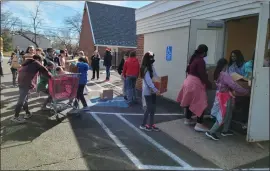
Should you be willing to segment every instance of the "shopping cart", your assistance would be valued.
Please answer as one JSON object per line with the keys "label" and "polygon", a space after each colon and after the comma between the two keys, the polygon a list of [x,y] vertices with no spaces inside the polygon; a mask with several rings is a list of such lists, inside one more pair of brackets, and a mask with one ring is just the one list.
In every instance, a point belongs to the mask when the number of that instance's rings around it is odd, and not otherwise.
{"label": "shopping cart", "polygon": [[79,78],[80,74],[78,73],[69,73],[67,74],[66,74],[54,76],[50,79],[48,84],[49,92],[49,93],[52,98],[52,102],[50,106],[52,110],[51,110],[53,115],[55,115],[57,120],[59,121],[59,111],[63,109],[72,108],[77,110],[78,106],[74,106],[70,103],[64,102],[67,100],[71,101],[76,98],[79,81]]}

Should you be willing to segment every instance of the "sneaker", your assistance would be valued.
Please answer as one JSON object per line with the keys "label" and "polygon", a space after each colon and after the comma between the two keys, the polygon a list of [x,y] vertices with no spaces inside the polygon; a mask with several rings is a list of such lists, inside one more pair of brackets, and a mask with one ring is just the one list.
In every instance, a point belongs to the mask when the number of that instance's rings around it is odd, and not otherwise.
{"label": "sneaker", "polygon": [[197,123],[194,128],[196,130],[194,131],[203,132],[207,132],[208,130],[208,128],[201,124],[199,124]]}
{"label": "sneaker", "polygon": [[18,117],[12,117],[11,120],[12,122],[19,123],[25,123],[25,119]]}
{"label": "sneaker", "polygon": [[193,120],[191,119],[185,119],[184,124],[187,125],[193,125],[197,123]]}
{"label": "sneaker", "polygon": [[161,130],[154,125],[151,126],[153,127],[151,127],[153,131],[159,132]]}
{"label": "sneaker", "polygon": [[229,130],[230,131],[225,132],[221,132],[221,135],[225,137],[226,136],[231,136],[235,134],[233,132]]}
{"label": "sneaker", "polygon": [[33,115],[29,112],[24,115],[24,119],[28,119],[32,117]]}
{"label": "sneaker", "polygon": [[152,130],[149,125],[144,125],[146,126],[140,125],[139,129],[140,128],[142,130],[151,131]]}
{"label": "sneaker", "polygon": [[214,133],[206,132],[205,135],[213,140],[217,141],[218,139],[219,141],[219,137]]}
{"label": "sneaker", "polygon": [[94,80],[94,78],[90,79],[93,80]]}

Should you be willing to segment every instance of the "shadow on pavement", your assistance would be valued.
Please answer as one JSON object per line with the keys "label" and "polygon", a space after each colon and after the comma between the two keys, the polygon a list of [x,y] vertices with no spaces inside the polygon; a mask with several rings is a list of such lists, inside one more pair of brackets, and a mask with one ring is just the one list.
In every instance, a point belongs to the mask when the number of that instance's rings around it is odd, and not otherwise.
{"label": "shadow on pavement", "polygon": [[[35,112],[32,112],[33,116],[29,119],[28,119],[26,124],[17,124],[10,121],[11,116],[14,115],[14,110],[15,106],[9,107],[4,110],[6,111],[1,111],[1,118],[8,117],[2,120],[1,121],[1,145],[14,141],[31,141],[38,137],[43,133],[60,123],[55,120],[49,120],[48,117],[51,116],[50,111],[42,111],[38,109],[42,106],[41,105],[45,100],[44,98],[40,98],[40,99],[29,101],[29,110]],[[22,108],[20,115],[22,118],[25,113]],[[5,103],[9,103],[5,99],[4,103],[4,105],[6,105]],[[0,104],[3,105],[3,100]]]}

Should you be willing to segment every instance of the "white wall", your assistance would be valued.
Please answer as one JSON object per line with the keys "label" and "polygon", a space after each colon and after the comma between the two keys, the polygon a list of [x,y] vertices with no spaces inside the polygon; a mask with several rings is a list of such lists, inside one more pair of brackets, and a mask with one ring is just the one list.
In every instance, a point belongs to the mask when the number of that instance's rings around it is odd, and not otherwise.
{"label": "white wall", "polygon": [[[23,37],[19,35],[14,35],[12,38],[12,44],[14,49],[17,47],[15,46],[19,46],[21,50],[26,51],[27,47],[30,45],[31,45],[35,46],[32,42]],[[50,47],[51,47],[51,42],[50,40],[45,38],[46,37],[38,36],[37,41],[38,44],[40,48],[46,49]],[[33,38],[33,34],[27,34],[29,37]]]}
{"label": "white wall", "polygon": [[[136,10],[137,28],[137,34],[142,34],[159,31],[176,28],[189,26],[190,22],[190,19],[200,19],[219,20],[226,19],[243,16],[245,15],[258,14],[260,10],[260,1],[244,0],[219,0],[217,1],[200,1],[192,3],[179,7],[179,1],[172,1],[162,2],[158,1],[145,7],[149,10],[144,10],[144,7]],[[151,14],[153,16],[149,16],[150,9],[153,11],[159,11]],[[169,11],[163,10],[158,10],[162,8],[166,8],[170,9]]]}
{"label": "white wall", "polygon": [[[183,28],[173,29],[164,31],[146,34],[144,36],[144,50],[145,52],[149,51],[153,51],[155,53],[155,57],[156,61],[154,65],[159,76],[163,76],[168,75],[168,92],[164,94],[164,97],[168,98],[175,101],[176,99],[182,84],[186,76],[185,72],[186,68],[187,58],[188,44],[189,30],[188,26]],[[172,46],[172,61],[166,61],[166,46]]]}

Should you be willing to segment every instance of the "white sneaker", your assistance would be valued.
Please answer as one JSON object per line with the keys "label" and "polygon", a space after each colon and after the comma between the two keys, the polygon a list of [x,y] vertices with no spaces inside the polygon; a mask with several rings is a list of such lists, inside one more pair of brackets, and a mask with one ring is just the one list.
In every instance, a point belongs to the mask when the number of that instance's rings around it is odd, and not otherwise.
{"label": "white sneaker", "polygon": [[201,132],[205,132],[209,131],[209,129],[203,125],[201,123],[200,126],[197,124],[199,123],[197,123],[194,128],[195,130],[196,131]]}
{"label": "white sneaker", "polygon": [[28,119],[32,117],[33,115],[31,113],[27,113],[24,115],[24,119]]}
{"label": "white sneaker", "polygon": [[16,117],[12,117],[11,120],[12,122],[19,123],[25,123],[25,119],[24,118]]}

